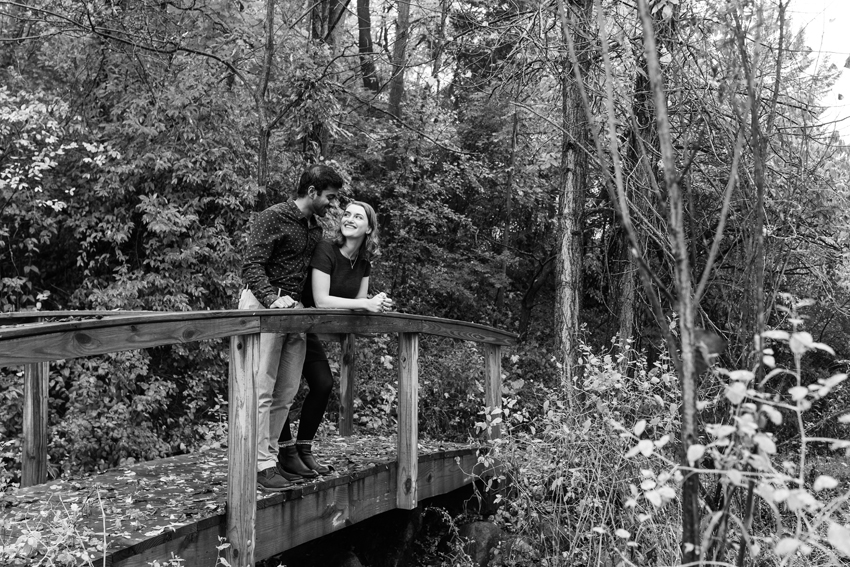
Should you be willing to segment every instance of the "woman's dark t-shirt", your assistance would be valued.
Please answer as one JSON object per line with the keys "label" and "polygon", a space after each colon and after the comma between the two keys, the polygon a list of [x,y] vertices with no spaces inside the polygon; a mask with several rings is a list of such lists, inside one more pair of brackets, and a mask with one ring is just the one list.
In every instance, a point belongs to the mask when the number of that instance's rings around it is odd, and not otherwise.
{"label": "woman's dark t-shirt", "polygon": [[314,268],[330,275],[330,284],[329,295],[337,297],[352,299],[357,297],[363,278],[370,276],[371,268],[371,263],[359,256],[352,266],[350,260],[341,254],[340,248],[330,241],[324,240],[317,244],[310,262],[310,268],[302,295],[302,302],[305,307],[316,307],[312,287],[313,280],[312,273]]}

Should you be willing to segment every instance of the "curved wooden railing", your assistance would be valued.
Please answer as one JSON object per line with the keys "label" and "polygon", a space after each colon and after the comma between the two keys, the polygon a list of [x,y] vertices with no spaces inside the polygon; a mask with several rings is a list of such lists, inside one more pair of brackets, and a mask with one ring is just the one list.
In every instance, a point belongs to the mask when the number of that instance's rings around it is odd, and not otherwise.
{"label": "curved wooden railing", "polygon": [[[24,436],[22,447],[22,487],[47,481],[47,409],[49,362],[128,350],[230,337],[230,353],[227,516],[228,562],[235,567],[254,566],[256,499],[256,430],[257,404],[254,373],[259,351],[259,332],[310,332],[341,340],[340,383],[340,434],[351,435],[355,377],[355,334],[398,333],[398,474],[396,508],[411,509],[417,506],[418,374],[418,335],[422,333],[481,343],[484,351],[485,379],[485,405],[490,411],[501,407],[501,347],[515,343],[516,335],[490,327],[460,321],[397,313],[367,314],[336,310],[274,310],[181,312],[83,311],[51,312],[19,312],[0,315],[0,366],[25,365]],[[499,436],[498,425],[489,432],[492,439]],[[47,318],[74,320],[48,323]]]}

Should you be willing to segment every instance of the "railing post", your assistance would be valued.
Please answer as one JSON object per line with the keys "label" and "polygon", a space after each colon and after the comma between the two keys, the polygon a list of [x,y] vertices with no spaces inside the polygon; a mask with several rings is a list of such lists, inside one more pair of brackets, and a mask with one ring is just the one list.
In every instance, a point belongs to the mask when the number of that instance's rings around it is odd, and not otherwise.
{"label": "railing post", "polygon": [[398,466],[397,489],[397,507],[401,509],[414,509],[417,505],[418,455],[418,333],[400,333],[398,347],[398,431],[397,448]]}
{"label": "railing post", "polygon": [[339,431],[341,436],[345,437],[353,435],[353,405],[357,372],[356,363],[356,343],[354,334],[342,334],[340,340],[341,351],[340,376],[340,388]]}
{"label": "railing post", "polygon": [[[502,389],[501,370],[501,346],[483,343],[485,371],[485,406],[489,414],[488,418],[488,422],[494,418],[493,410],[502,408],[502,400],[501,393]],[[494,440],[500,438],[500,424],[496,424],[490,427],[489,439]],[[495,414],[496,416],[501,417],[501,414]]]}
{"label": "railing post", "polygon": [[231,337],[229,384],[228,478],[227,495],[226,524],[227,541],[230,545],[226,552],[226,559],[231,567],[254,567],[255,531],[257,485],[256,481],[257,461],[257,416],[256,378],[260,346],[260,334]]}
{"label": "railing post", "polygon": [[23,438],[22,451],[22,466],[21,487],[27,487],[45,483],[47,479],[48,398],[49,392],[49,366],[48,362],[26,364],[24,370]]}

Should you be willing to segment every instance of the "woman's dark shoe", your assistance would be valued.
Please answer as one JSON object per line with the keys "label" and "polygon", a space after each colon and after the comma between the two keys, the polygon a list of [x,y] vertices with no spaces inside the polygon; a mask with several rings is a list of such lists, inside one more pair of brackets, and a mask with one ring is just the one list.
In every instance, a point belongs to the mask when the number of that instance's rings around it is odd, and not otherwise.
{"label": "woman's dark shoe", "polygon": [[294,445],[290,445],[281,448],[278,459],[282,470],[290,475],[297,475],[306,479],[318,477],[318,473],[310,468],[302,460]]}
{"label": "woman's dark shoe", "polygon": [[312,453],[312,444],[307,444],[300,443],[296,444],[297,452],[302,462],[310,469],[320,475],[326,475],[332,472],[333,468],[329,466],[320,463],[316,461]]}

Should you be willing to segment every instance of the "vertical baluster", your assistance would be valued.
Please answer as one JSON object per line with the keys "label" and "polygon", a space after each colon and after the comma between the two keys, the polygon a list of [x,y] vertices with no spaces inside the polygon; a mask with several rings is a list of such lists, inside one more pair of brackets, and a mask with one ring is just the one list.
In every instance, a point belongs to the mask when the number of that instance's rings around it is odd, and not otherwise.
{"label": "vertical baluster", "polygon": [[398,401],[398,435],[397,450],[398,462],[397,507],[403,509],[414,509],[417,505],[418,448],[418,333],[400,333],[398,349],[399,378]]}
{"label": "vertical baluster", "polygon": [[339,427],[340,435],[346,437],[353,434],[353,402],[356,390],[356,378],[357,374],[356,361],[356,343],[354,334],[343,334],[340,339],[341,349],[340,378],[340,404]]}
{"label": "vertical baluster", "polygon": [[23,434],[22,455],[22,466],[21,487],[27,487],[45,483],[47,479],[47,458],[49,371],[49,364],[46,362],[25,364],[24,375]]}
{"label": "vertical baluster", "polygon": [[256,543],[255,534],[256,505],[257,435],[257,410],[256,383],[257,365],[259,360],[260,334],[231,337],[229,389],[228,474],[226,533],[230,546],[227,550],[227,560],[232,567],[253,567]]}
{"label": "vertical baluster", "polygon": [[[494,419],[502,414],[494,414],[493,410],[502,408],[502,402],[501,393],[502,389],[501,370],[501,349],[499,345],[482,344],[484,353],[485,373],[485,406],[490,414],[490,418]],[[494,440],[500,438],[500,425],[496,424],[490,428],[489,439]]]}

